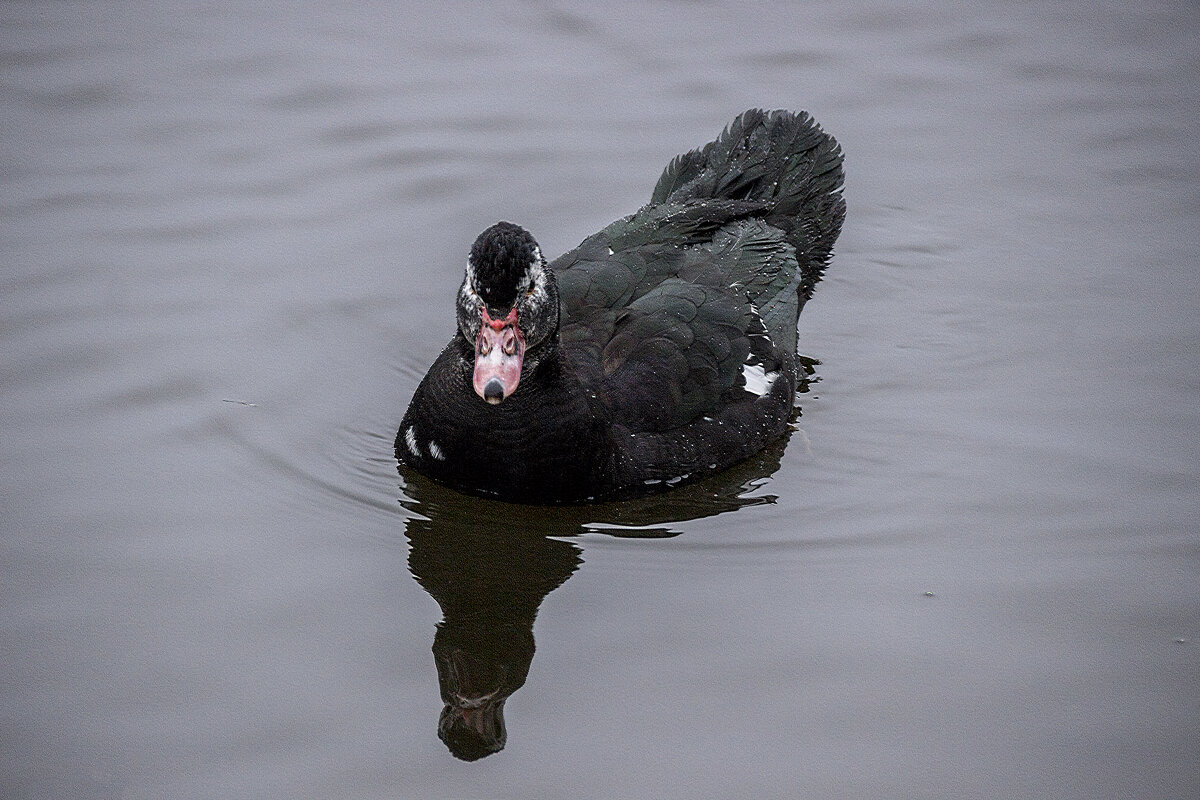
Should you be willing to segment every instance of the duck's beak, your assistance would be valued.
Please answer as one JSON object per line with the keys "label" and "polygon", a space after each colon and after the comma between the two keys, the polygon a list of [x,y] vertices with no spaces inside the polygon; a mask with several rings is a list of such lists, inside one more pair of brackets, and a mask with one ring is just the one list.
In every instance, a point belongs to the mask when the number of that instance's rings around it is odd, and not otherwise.
{"label": "duck's beak", "polygon": [[504,319],[492,319],[485,305],[481,313],[482,322],[475,346],[473,388],[480,397],[490,404],[498,404],[512,394],[517,388],[521,375],[525,345],[523,333],[517,323],[517,314],[515,306]]}

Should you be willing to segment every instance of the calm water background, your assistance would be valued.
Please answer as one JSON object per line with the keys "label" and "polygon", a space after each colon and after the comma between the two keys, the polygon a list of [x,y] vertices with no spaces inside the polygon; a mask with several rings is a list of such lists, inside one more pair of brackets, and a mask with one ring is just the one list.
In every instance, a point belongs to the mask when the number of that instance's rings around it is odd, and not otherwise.
{"label": "calm water background", "polygon": [[[1195,3],[900,3],[873,11],[854,3],[398,4],[3,3],[0,15],[0,793],[2,798],[509,797],[1194,798],[1200,791],[1200,12]],[[738,111],[755,106],[809,109],[846,149],[848,220],[828,276],[800,320],[801,351],[822,360],[787,448],[714,486],[643,507],[548,512],[467,500],[397,476],[390,443],[413,388],[453,330],[452,299],[473,236],[501,217],[527,225],[553,255],[642,203],[669,157],[710,140]],[[524,590],[541,603],[529,680],[507,701],[508,747],[476,764],[456,761],[435,735],[440,700],[431,644],[448,595],[490,602],[474,581],[492,566],[498,610]],[[507,535],[552,552],[527,571],[506,545]],[[661,538],[622,537],[619,523],[649,525]]]}

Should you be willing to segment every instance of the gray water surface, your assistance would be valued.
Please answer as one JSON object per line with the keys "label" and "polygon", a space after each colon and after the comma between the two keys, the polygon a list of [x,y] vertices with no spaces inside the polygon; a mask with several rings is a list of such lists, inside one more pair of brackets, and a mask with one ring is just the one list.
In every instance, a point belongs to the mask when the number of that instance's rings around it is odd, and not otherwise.
{"label": "gray water surface", "polygon": [[[1200,17],[1196,4],[907,4],[662,2],[631,4],[0,3],[0,798],[643,798],[1192,798],[1200,796]],[[808,109],[845,147],[849,215],[830,270],[800,320],[801,351],[818,361],[789,441],[714,481],[632,505],[534,510],[466,498],[397,472],[391,441],[414,387],[453,331],[452,304],[470,242],[498,218],[525,224],[553,256],[643,203],[670,157],[708,141],[746,107]],[[471,764],[455,758],[436,734],[441,703],[434,646],[457,634],[527,675],[505,703],[506,747]]]}

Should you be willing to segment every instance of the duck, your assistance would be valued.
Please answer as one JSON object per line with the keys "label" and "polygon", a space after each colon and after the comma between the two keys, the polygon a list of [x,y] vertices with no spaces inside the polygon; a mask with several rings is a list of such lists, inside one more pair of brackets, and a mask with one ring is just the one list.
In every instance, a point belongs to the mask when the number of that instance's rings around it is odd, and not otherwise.
{"label": "duck", "polygon": [[673,158],[661,174],[646,205],[585,239],[579,246],[548,263],[536,239],[522,226],[501,221],[483,231],[472,245],[455,300],[455,333],[417,386],[395,437],[397,462],[453,489],[512,502],[548,505],[618,499],[666,490],[708,476],[750,457],[787,433],[798,379],[797,318],[829,264],[845,216],[843,154],[840,145],[806,112],[750,110],[739,115],[711,142]]}

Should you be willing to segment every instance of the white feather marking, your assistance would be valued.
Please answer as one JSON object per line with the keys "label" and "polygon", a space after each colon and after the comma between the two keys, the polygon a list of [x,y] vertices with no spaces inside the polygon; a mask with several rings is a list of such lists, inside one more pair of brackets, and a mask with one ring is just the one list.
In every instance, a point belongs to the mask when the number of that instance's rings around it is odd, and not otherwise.
{"label": "white feather marking", "polygon": [[429,452],[432,458],[439,461],[444,461],[445,457],[442,451],[435,441],[431,440],[428,445]]}
{"label": "white feather marking", "polygon": [[761,397],[767,393],[779,375],[778,370],[767,373],[761,364],[745,364],[742,373],[745,380],[745,390]]}
{"label": "white feather marking", "polygon": [[460,301],[471,316],[476,316],[483,305],[483,299],[480,297],[475,288],[475,277],[473,268],[468,261],[467,275],[460,289],[459,296]]}
{"label": "white feather marking", "polygon": [[531,292],[541,297],[546,296],[546,270],[540,249],[535,246],[533,259],[526,268],[517,285],[518,293]]}
{"label": "white feather marking", "polygon": [[405,432],[405,442],[407,447],[412,454],[419,457],[421,454],[418,448],[416,434],[414,426],[410,426]]}

